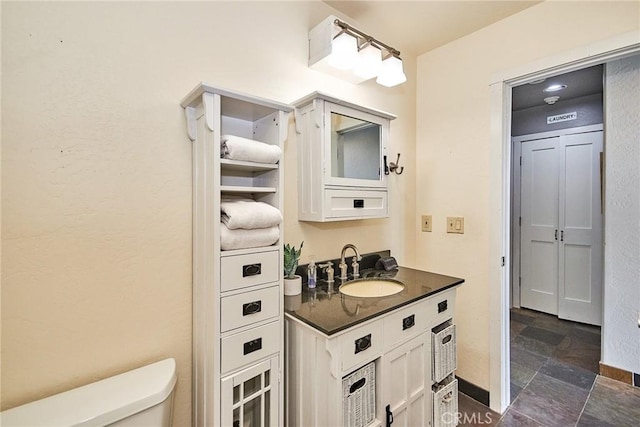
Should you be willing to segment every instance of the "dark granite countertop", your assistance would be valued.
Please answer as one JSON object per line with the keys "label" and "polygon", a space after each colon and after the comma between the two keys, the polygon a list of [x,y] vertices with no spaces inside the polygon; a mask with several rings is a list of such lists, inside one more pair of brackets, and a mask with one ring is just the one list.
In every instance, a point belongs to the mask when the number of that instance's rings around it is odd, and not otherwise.
{"label": "dark granite countertop", "polygon": [[338,288],[342,282],[337,278],[331,289],[325,281],[319,281],[316,289],[309,289],[304,283],[302,294],[293,296],[285,296],[285,315],[297,319],[327,335],[331,335],[398,308],[430,296],[463,283],[464,279],[427,272],[404,267],[400,267],[395,271],[388,271],[368,269],[362,271],[362,277],[369,278],[390,278],[401,281],[405,286],[404,291],[391,296],[376,298],[360,298],[347,296],[339,293]]}

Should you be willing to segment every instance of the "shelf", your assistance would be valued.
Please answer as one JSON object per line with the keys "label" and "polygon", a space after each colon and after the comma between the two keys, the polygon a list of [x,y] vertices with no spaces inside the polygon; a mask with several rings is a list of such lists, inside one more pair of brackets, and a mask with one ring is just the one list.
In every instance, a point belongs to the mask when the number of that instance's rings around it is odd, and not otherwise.
{"label": "shelf", "polygon": [[228,193],[232,192],[235,193],[276,193],[277,189],[274,187],[255,187],[233,186],[226,185],[220,187],[220,191]]}
{"label": "shelf", "polygon": [[250,248],[245,249],[225,250],[221,251],[220,255],[223,257],[230,256],[249,254],[264,252],[278,251],[280,247],[279,242],[275,244],[270,246]]}
{"label": "shelf", "polygon": [[242,171],[253,172],[275,170],[279,168],[279,164],[272,164],[249,162],[245,161],[241,161],[226,159],[221,159],[220,163],[221,165],[221,169],[227,171]]}

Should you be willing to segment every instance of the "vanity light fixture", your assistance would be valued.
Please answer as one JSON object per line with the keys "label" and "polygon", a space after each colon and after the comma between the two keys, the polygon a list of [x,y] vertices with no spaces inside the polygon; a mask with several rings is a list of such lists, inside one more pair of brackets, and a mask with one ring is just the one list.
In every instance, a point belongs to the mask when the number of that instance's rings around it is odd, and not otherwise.
{"label": "vanity light fixture", "polygon": [[399,51],[366,34],[332,15],[331,15],[315,27],[309,32],[309,67],[327,73],[354,83],[359,83],[377,77],[377,83],[389,87],[404,83],[406,79]]}
{"label": "vanity light fixture", "polygon": [[563,84],[553,84],[543,89],[543,92],[556,92],[564,89],[567,88],[567,85]]}
{"label": "vanity light fixture", "polygon": [[358,39],[345,31],[343,31],[333,39],[332,46],[332,51],[328,61],[330,65],[336,68],[344,70],[348,70],[352,68],[358,59]]}
{"label": "vanity light fixture", "polygon": [[391,54],[389,57],[382,61],[381,69],[376,81],[377,83],[388,87],[392,87],[405,82],[406,80],[406,76],[403,71],[402,61],[397,57]]}
{"label": "vanity light fixture", "polygon": [[379,75],[382,64],[382,54],[381,50],[369,42],[366,42],[364,46],[359,49],[358,58],[356,65],[353,70],[354,74],[366,80],[368,80]]}

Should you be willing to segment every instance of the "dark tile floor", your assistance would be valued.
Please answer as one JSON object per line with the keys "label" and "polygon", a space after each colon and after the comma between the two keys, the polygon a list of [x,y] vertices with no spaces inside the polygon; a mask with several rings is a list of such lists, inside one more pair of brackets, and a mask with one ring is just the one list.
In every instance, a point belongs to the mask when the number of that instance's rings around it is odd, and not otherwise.
{"label": "dark tile floor", "polygon": [[600,356],[600,328],[562,320],[547,314],[525,309],[511,309],[511,404],[505,413],[501,416],[464,394],[459,393],[459,426],[565,427],[569,426],[584,427],[640,427],[640,388],[629,385],[597,375]]}

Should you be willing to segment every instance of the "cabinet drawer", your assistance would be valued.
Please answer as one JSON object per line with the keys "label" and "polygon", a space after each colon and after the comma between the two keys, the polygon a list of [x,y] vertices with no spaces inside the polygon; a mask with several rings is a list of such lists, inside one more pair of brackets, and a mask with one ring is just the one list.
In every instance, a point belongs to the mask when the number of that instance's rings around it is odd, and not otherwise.
{"label": "cabinet drawer", "polygon": [[282,327],[279,321],[271,323],[221,339],[222,369],[222,373],[226,373],[232,370],[253,362],[269,355],[277,353],[280,347],[280,334]]}
{"label": "cabinet drawer", "polygon": [[400,342],[415,336],[428,329],[429,325],[427,318],[429,303],[425,300],[405,308],[397,310],[383,319],[384,333],[384,347],[385,351],[390,349]]}
{"label": "cabinet drawer", "polygon": [[429,308],[429,316],[431,319],[431,326],[436,326],[449,319],[453,318],[454,314],[455,298],[455,288],[450,290],[446,291],[439,294],[434,297],[429,298],[430,305]]}
{"label": "cabinet drawer", "polygon": [[221,298],[221,330],[224,332],[277,316],[280,310],[279,301],[279,287],[277,283],[273,286],[268,288],[247,292],[240,294]]}
{"label": "cabinet drawer", "polygon": [[365,217],[384,217],[388,215],[387,198],[387,191],[348,190],[332,189],[325,191],[325,202],[326,216],[332,218]]}
{"label": "cabinet drawer", "polygon": [[340,338],[340,344],[342,356],[342,368],[343,372],[374,359],[382,352],[383,345],[382,340],[382,319],[371,323],[351,330]]}
{"label": "cabinet drawer", "polygon": [[270,251],[230,256],[221,258],[221,289],[223,292],[235,289],[272,282],[278,281],[281,263],[279,257],[280,251]]}

